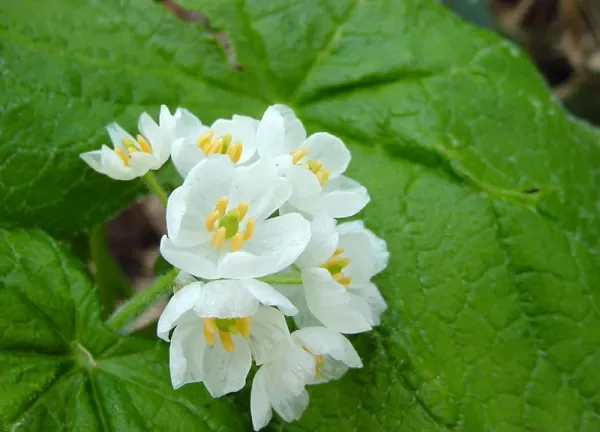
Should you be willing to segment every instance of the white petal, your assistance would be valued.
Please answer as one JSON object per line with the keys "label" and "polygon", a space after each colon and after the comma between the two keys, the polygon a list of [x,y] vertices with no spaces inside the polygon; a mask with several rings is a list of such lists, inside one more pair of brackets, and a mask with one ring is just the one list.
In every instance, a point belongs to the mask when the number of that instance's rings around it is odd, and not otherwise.
{"label": "white petal", "polygon": [[177,244],[170,240],[166,235],[162,237],[160,247],[160,252],[164,259],[174,266],[183,270],[199,278],[208,279],[216,279],[221,278],[218,265],[220,255],[220,251],[211,246],[208,242],[202,244],[187,246],[182,246]]}
{"label": "white petal", "polygon": [[233,352],[227,352],[223,347],[219,338],[215,338],[215,344],[212,346],[207,346],[204,352],[204,361],[203,368],[204,383],[211,396],[218,397],[228,393],[235,392],[243,388],[252,362],[250,350],[247,341],[241,336],[235,334],[231,336],[235,348]]}
{"label": "white petal", "polygon": [[345,176],[340,176],[330,180],[324,185],[322,196],[319,201],[320,207],[318,210],[323,212],[334,218],[340,218],[349,217],[354,215],[364,208],[370,199],[366,188],[359,183]]}
{"label": "white petal", "polygon": [[174,165],[180,175],[185,178],[191,169],[206,158],[202,151],[192,139],[186,138],[177,138],[172,145],[172,152],[171,154]]}
{"label": "white petal", "polygon": [[350,367],[357,368],[362,367],[362,363],[358,354],[348,339],[339,333],[331,329],[324,327],[308,327],[294,332],[293,337],[297,340],[312,353],[316,355],[329,355],[334,359],[342,362]]}
{"label": "white petal", "polygon": [[306,132],[302,123],[296,116],[292,109],[284,105],[277,104],[273,106],[283,118],[284,124],[285,136],[284,140],[285,144],[285,151],[290,152],[302,145],[306,138]]}
{"label": "white petal", "polygon": [[349,292],[351,295],[359,297],[366,303],[368,311],[368,319],[371,325],[375,326],[380,324],[380,316],[387,308],[387,304],[381,295],[375,284],[369,283],[359,287],[350,287]]}
{"label": "white petal", "polygon": [[129,155],[129,167],[134,174],[135,172],[136,177],[140,177],[147,173],[151,169],[156,165],[156,159],[152,154],[140,152],[134,152]]}
{"label": "white petal", "polygon": [[249,344],[254,360],[258,365],[262,364],[271,359],[279,346],[291,344],[291,337],[283,314],[274,308],[260,307],[252,317],[249,340]]}
{"label": "white petal", "polygon": [[288,151],[285,146],[285,140],[284,118],[272,105],[265,112],[258,126],[256,136],[258,147],[258,151],[261,158],[267,159],[271,159],[279,155],[287,153]]}
{"label": "white petal", "polygon": [[339,235],[339,247],[344,248],[344,255],[350,259],[350,262],[344,270],[344,274],[352,277],[352,285],[362,285],[367,283],[375,273],[375,252],[372,248],[372,244],[371,240],[364,230],[356,232],[346,232]]}
{"label": "white petal", "polygon": [[[191,318],[199,319],[192,311],[194,304],[200,296],[203,282],[194,282],[187,285],[175,293],[163,311],[159,319],[157,326],[157,336],[166,341],[169,341],[169,334],[170,330],[182,322]],[[194,315],[185,320],[186,315]]]}
{"label": "white petal", "polygon": [[293,315],[298,312],[297,308],[290,302],[290,300],[274,288],[268,284],[254,279],[248,279],[242,281],[245,289],[249,291],[262,305],[275,307],[282,311],[285,315]]}
{"label": "white petal", "polygon": [[152,154],[155,158],[155,162],[152,167],[152,169],[158,169],[165,163],[169,156],[171,143],[165,140],[164,133],[155,121],[151,117],[150,115],[145,112],[140,115],[138,123],[138,128],[143,136],[148,140],[152,148]]}
{"label": "white petal", "polygon": [[363,232],[370,238],[372,253],[375,259],[375,263],[374,274],[378,274],[387,266],[389,259],[389,254],[386,243],[384,240],[378,237],[371,231],[365,228],[363,220],[358,220],[340,224],[337,231],[341,234],[359,232]]}
{"label": "white petal", "polygon": [[292,186],[287,180],[280,177],[274,165],[263,161],[259,161],[251,166],[239,168],[236,181],[232,188],[229,198],[230,208],[234,208],[241,202],[248,202],[248,212],[245,220],[250,217],[254,217],[257,221],[264,220],[276,211],[292,194]]}
{"label": "white petal", "polygon": [[218,280],[205,284],[202,288],[194,306],[194,311],[199,317],[227,318],[246,317],[255,314],[259,306],[259,301],[245,286],[251,282],[247,280]]}
{"label": "white petal", "polygon": [[270,421],[272,417],[272,411],[266,387],[265,371],[261,367],[255,375],[252,383],[251,396],[251,405],[250,403],[252,421],[254,430],[257,431],[266,426]]}
{"label": "white petal", "polygon": [[135,173],[130,167],[125,165],[123,161],[114,150],[104,145],[103,145],[100,151],[100,162],[102,169],[100,172],[114,179],[121,180],[130,180],[139,176],[136,171]]}
{"label": "white petal", "polygon": [[286,397],[281,397],[275,400],[272,400],[273,407],[278,414],[287,422],[298,421],[308,406],[309,402],[309,398],[308,393],[304,390],[303,390],[297,394],[287,394]]}
{"label": "white petal", "polygon": [[340,361],[334,359],[328,355],[323,355],[324,364],[321,366],[319,366],[319,376],[315,376],[312,380],[310,380],[309,384],[318,384],[327,382],[339,379],[346,373],[349,368],[346,364]]}
{"label": "white petal", "polygon": [[[284,177],[289,180],[292,185],[293,191],[292,197],[289,199],[293,202],[297,200],[311,200],[318,199],[321,192],[322,188],[317,178],[310,170],[298,165],[294,165],[290,163],[288,169],[280,169]],[[288,155],[284,156],[280,156],[279,163],[284,157],[291,159],[291,156]]]}
{"label": "white petal", "polygon": [[126,149],[122,141],[124,138],[128,138],[130,140],[135,143],[136,139],[116,123],[111,123],[106,126],[107,133],[108,132],[112,142],[114,148],[120,148],[126,151]]}
{"label": "white petal", "polygon": [[275,273],[292,264],[305,248],[310,239],[310,223],[298,214],[291,213],[283,216],[273,218],[256,225],[254,234],[250,240],[245,243],[240,251],[226,254],[222,259],[220,266],[220,277],[227,278],[256,278]]}
{"label": "white petal", "polygon": [[329,178],[334,179],[343,173],[348,167],[351,157],[350,153],[343,142],[338,138],[328,133],[322,132],[311,135],[302,146],[310,151],[306,159],[315,160],[320,160],[325,168],[329,169]]}
{"label": "white petal", "polygon": [[[184,182],[184,186],[190,188],[189,198],[187,205],[198,210],[201,214],[206,216],[213,211],[218,200],[223,197],[229,195],[237,177],[236,169],[227,155],[214,155],[195,166],[188,174]],[[199,227],[204,227],[204,219],[198,221]]]}
{"label": "white petal", "polygon": [[298,310],[298,313],[293,316],[294,321],[297,327],[300,328],[315,326],[321,326],[323,325],[311,312],[308,306],[304,289],[302,285],[274,285],[274,288],[288,298]]}
{"label": "white petal", "polygon": [[209,241],[213,234],[205,229],[203,222],[207,215],[201,211],[199,207],[189,205],[192,193],[191,188],[182,186],[175,189],[169,196],[166,211],[166,218],[167,232],[170,240],[178,245],[182,246],[200,244]]}
{"label": "white petal", "polygon": [[338,239],[339,235],[336,229],[336,223],[334,219],[324,215],[318,215],[311,222],[311,238],[306,248],[298,258],[295,263],[300,268],[305,268],[318,267],[331,257],[338,245]]}
{"label": "white petal", "polygon": [[169,109],[167,105],[162,104],[160,107],[159,116],[159,124],[161,128],[175,129],[175,116],[171,114]]}
{"label": "white petal", "polygon": [[[242,153],[238,164],[242,164],[251,160],[256,153],[257,147],[256,135],[259,122],[255,119],[247,116],[233,115],[232,119],[236,130],[240,135],[240,141],[242,141]],[[232,135],[233,138],[232,142],[236,142],[236,135]]]}
{"label": "white petal", "polygon": [[306,299],[310,310],[325,326],[342,333],[358,333],[370,330],[371,326],[368,321],[363,315],[364,311],[356,308],[352,301],[351,297],[345,288],[341,285],[335,282],[327,270],[320,268],[315,268],[302,271],[302,278],[304,285],[306,295]]}
{"label": "white petal", "polygon": [[202,331],[202,326],[195,323],[180,325],[175,329],[169,349],[170,355],[169,354],[170,372],[172,385],[176,390],[187,383],[200,382],[203,380],[203,359],[206,343]]}

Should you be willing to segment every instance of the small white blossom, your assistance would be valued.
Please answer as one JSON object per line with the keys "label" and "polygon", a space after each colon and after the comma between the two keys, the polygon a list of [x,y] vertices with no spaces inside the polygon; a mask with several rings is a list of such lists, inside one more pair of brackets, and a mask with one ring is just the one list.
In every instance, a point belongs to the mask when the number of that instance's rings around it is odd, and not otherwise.
{"label": "small white blossom", "polygon": [[323,327],[309,327],[292,333],[293,346],[281,345],[269,361],[261,367],[254,377],[251,393],[251,412],[254,430],[258,430],[267,425],[271,418],[273,409],[287,422],[298,420],[308,405],[309,398],[304,386],[311,384],[317,384],[340,378],[349,367],[356,368],[363,367],[360,358],[350,342],[342,335],[330,329]]}
{"label": "small white blossom", "polygon": [[209,156],[215,154],[226,154],[236,164],[244,164],[252,159],[256,151],[256,136],[259,125],[258,120],[246,116],[234,115],[231,120],[221,119],[214,122],[211,126],[203,125],[199,119],[187,110],[179,108],[174,115],[176,122],[176,136],[172,151],[172,159],[175,166],[182,177],[186,176],[196,164],[204,160]]}
{"label": "small white blossom", "polygon": [[96,171],[117,180],[129,180],[142,176],[151,170],[158,170],[169,158],[173,138],[174,124],[173,119],[167,107],[163,105],[160,112],[160,126],[146,113],[142,113],[139,119],[138,126],[140,134],[135,138],[114,122],[106,127],[112,142],[113,150],[104,144],[101,149],[80,154],[81,158],[92,168]]}
{"label": "small white blossom", "polygon": [[162,256],[173,265],[197,277],[208,279],[231,278],[257,278],[277,272],[291,264],[305,248],[310,238],[310,224],[301,215],[292,213],[268,219],[291,195],[291,184],[279,176],[272,165],[259,162],[251,166],[236,168],[227,156],[216,155],[193,167],[181,186],[170,195],[167,206],[167,226],[168,236],[163,237],[160,248]]}
{"label": "small white blossom", "polygon": [[296,309],[287,299],[267,284],[254,280],[221,280],[207,283],[197,282],[189,284],[175,293],[160,317],[157,329],[158,336],[168,342],[170,330],[175,328],[171,337],[170,352],[170,369],[172,384],[176,389],[187,383],[203,382],[210,393],[214,397],[237,391],[243,387],[253,359],[258,365],[266,362],[279,346],[289,344],[290,337],[283,313],[269,306],[275,306],[287,313],[295,313]]}
{"label": "small white blossom", "polygon": [[266,133],[261,133],[258,142],[258,153],[262,159],[274,160],[282,175],[289,179],[293,186],[293,193],[281,212],[296,211],[310,215],[324,214],[337,218],[349,217],[359,212],[370,200],[366,189],[356,181],[342,175],[348,167],[351,157],[350,152],[339,138],[324,132],[314,134],[307,138],[303,125],[290,108],[283,105],[275,105],[268,108],[261,121]]}
{"label": "small white blossom", "polygon": [[322,325],[343,333],[357,333],[367,331],[380,323],[380,315],[386,310],[386,304],[371,278],[386,267],[389,256],[385,242],[366,229],[361,222],[352,222],[341,224],[336,227],[334,220],[325,216],[318,216],[311,223],[312,234],[311,239],[305,250],[294,263],[301,271],[302,285],[278,285],[277,288],[289,298],[300,311],[295,317],[296,324],[300,327]]}

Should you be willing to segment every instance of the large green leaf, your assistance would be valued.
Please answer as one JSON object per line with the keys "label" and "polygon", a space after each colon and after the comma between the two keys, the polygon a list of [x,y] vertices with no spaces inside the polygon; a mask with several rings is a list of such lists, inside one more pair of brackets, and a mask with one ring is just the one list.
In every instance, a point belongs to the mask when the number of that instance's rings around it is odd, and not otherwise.
{"label": "large green leaf", "polygon": [[[389,269],[376,280],[390,307],[377,331],[354,338],[366,364],[363,370],[349,372],[341,381],[311,388],[312,405],[299,423],[274,427],[308,430],[594,431],[600,429],[600,323],[598,293],[600,286],[599,133],[567,116],[527,60],[514,46],[460,21],[432,0],[294,0],[188,0],[186,5],[207,13],[213,25],[225,29],[242,72],[230,68],[216,41],[203,33],[200,25],[180,23],[150,1],[51,0],[35,7],[31,0],[9,0],[0,4],[1,78],[7,89],[1,96],[0,134],[6,155],[48,154],[47,144],[63,163],[46,166],[33,188],[17,189],[28,170],[38,172],[34,158],[23,167],[17,157],[0,166],[0,190],[16,191],[3,199],[4,221],[41,225],[60,234],[98,221],[127,201],[120,193],[124,184],[106,181],[81,166],[76,153],[99,145],[102,125],[114,118],[132,128],[140,109],[157,110],[159,103],[186,106],[207,121],[237,113],[259,116],[269,103],[280,102],[293,106],[311,131],[324,130],[338,134],[349,144],[354,156],[349,174],[368,186],[373,200],[364,213],[367,225],[387,240],[392,256]],[[55,176],[70,181],[74,169],[85,178],[58,195]]]}
{"label": "large green leaf", "polygon": [[95,431],[110,430],[143,431],[238,430],[244,426],[241,417],[226,399],[212,400],[201,384],[195,385],[176,392],[170,386],[166,345],[119,336],[104,328],[99,318],[98,302],[86,274],[49,236],[37,231],[0,231],[0,365],[0,430],[23,431]]}

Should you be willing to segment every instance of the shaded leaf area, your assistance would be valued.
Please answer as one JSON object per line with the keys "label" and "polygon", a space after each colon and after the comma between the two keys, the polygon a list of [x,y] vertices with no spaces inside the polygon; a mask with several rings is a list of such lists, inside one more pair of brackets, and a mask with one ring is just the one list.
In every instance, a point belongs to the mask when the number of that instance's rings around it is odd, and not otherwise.
{"label": "shaded leaf area", "polygon": [[98,301],[86,274],[50,237],[38,231],[25,230],[13,231],[0,230],[0,306],[3,311],[0,321],[0,361],[3,366],[0,372],[0,429],[18,431],[42,431],[167,430],[172,431],[207,430],[239,430],[244,427],[239,415],[227,399],[212,400],[201,384],[189,386],[181,391],[174,391],[170,385],[168,367],[168,352],[166,345],[117,335],[106,329],[100,321]]}
{"label": "shaded leaf area", "polygon": [[[528,430],[600,430],[599,316],[598,199],[600,149],[598,131],[571,119],[555,101],[531,64],[514,46],[485,31],[468,26],[436,3],[419,0],[327,1],[189,0],[184,6],[207,13],[214,28],[224,29],[243,72],[232,69],[215,41],[197,24],[179,23],[159,6],[143,1],[67,2],[75,19],[60,20],[65,2],[52,1],[37,9],[16,0],[0,5],[2,80],[9,84],[0,130],[3,141],[16,142],[12,118],[52,120],[28,125],[99,135],[95,140],[72,148],[72,140],[52,140],[64,150],[60,155],[89,179],[73,185],[75,193],[54,203],[56,181],[26,190],[25,198],[5,198],[3,221],[41,224],[59,235],[73,228],[63,216],[79,209],[84,218],[79,227],[101,219],[127,201],[122,184],[105,182],[76,161],[78,152],[99,145],[102,124],[115,118],[131,128],[140,109],[157,109],[160,103],[189,108],[208,122],[237,113],[258,116],[270,102],[292,105],[311,131],[326,130],[342,137],[354,153],[349,175],[367,185],[373,199],[363,215],[368,226],[387,241],[392,255],[390,267],[376,280],[390,307],[377,331],[352,338],[365,362],[363,370],[349,372],[341,381],[311,388],[311,405],[300,422],[289,425],[278,422],[270,427],[285,430],[515,431]],[[22,331],[24,339],[39,335],[39,350],[52,348],[52,333],[42,325]],[[22,178],[6,175],[20,166],[9,162],[0,168],[0,188],[22,184]],[[52,116],[39,108],[44,98],[71,104]],[[41,387],[68,374],[38,373]],[[91,191],[115,198],[98,201],[78,196]],[[84,117],[75,128],[59,129],[66,119]],[[100,106],[102,115],[93,115],[90,106]],[[41,206],[35,191],[51,205]],[[56,22],[64,22],[65,30],[56,31]],[[84,76],[74,88],[72,76]],[[165,371],[160,386],[169,387]],[[38,77],[41,67],[50,72]],[[34,147],[34,140],[19,145]]]}

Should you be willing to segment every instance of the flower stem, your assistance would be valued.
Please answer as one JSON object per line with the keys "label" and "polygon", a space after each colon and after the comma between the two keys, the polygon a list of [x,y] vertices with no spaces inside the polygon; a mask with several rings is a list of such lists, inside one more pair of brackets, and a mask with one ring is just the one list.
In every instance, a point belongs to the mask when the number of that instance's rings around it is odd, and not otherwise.
{"label": "flower stem", "polygon": [[302,285],[302,280],[299,273],[290,273],[288,274],[278,274],[257,278],[261,281],[270,284],[293,285]]}
{"label": "flower stem", "polygon": [[116,331],[121,331],[136,318],[144,312],[152,304],[159,298],[168,295],[172,288],[172,284],[178,273],[178,269],[173,269],[159,278],[151,285],[125,303],[107,320],[106,325],[110,328]]}
{"label": "flower stem", "polygon": [[149,170],[143,177],[149,190],[155,194],[161,201],[166,208],[167,202],[167,195],[166,191],[162,188],[154,174]]}

